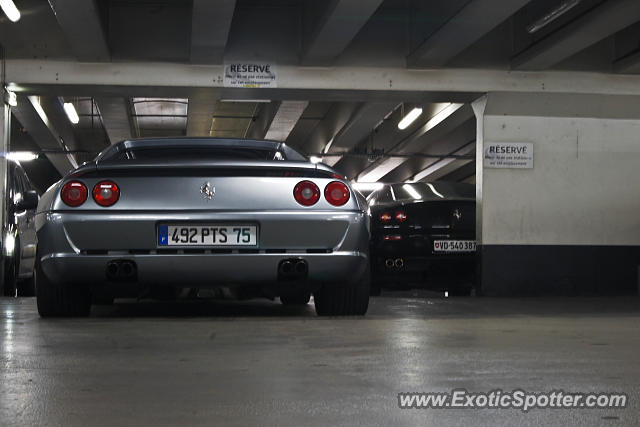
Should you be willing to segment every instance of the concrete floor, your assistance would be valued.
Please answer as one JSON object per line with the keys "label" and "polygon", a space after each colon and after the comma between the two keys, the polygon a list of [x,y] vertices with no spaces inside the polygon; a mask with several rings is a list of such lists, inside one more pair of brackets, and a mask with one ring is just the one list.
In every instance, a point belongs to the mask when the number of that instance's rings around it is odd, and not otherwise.
{"label": "concrete floor", "polygon": [[[538,299],[441,298],[433,295],[410,292],[385,294],[372,300],[369,316],[362,318],[316,318],[312,305],[299,309],[286,309],[276,303],[260,301],[242,302],[126,303],[95,309],[90,319],[40,320],[33,299],[0,299],[1,344],[0,375],[0,425],[256,425],[477,425],[484,424],[519,425],[639,425],[640,417],[640,298]],[[620,391],[630,395],[630,407],[616,410],[535,410],[525,413],[515,410],[400,410],[397,405],[398,391],[447,391],[461,387],[476,391],[523,388],[532,391]]]}

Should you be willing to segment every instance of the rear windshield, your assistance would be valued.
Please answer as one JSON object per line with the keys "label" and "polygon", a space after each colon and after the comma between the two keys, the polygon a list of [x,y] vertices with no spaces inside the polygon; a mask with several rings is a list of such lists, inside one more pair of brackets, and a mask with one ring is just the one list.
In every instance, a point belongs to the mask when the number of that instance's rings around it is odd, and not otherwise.
{"label": "rear windshield", "polygon": [[431,200],[454,199],[475,199],[475,186],[471,184],[447,182],[434,182],[432,183],[413,183],[395,184],[391,185],[391,194],[394,201],[415,200]]}
{"label": "rear windshield", "polygon": [[151,147],[147,148],[141,147],[129,148],[120,152],[113,157],[109,159],[118,161],[135,160],[182,161],[231,160],[286,160],[284,155],[281,151],[250,147],[233,147]]}

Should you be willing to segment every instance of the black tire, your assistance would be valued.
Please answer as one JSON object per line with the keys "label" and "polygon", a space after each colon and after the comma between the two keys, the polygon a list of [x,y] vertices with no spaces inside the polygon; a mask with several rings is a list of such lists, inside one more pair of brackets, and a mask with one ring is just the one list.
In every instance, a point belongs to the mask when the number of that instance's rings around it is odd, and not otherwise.
{"label": "black tire", "polygon": [[38,313],[42,317],[85,317],[90,314],[91,300],[90,288],[81,286],[76,287],[65,284],[56,283],[49,280],[42,271],[38,256],[36,261],[36,265],[34,271]]}
{"label": "black tire", "polygon": [[35,278],[33,275],[31,278],[18,281],[17,288],[17,295],[23,297],[31,297],[35,296]]}
{"label": "black tire", "polygon": [[370,291],[370,272],[368,268],[361,279],[357,282],[349,284],[336,284],[324,285],[319,291],[314,294],[314,298],[316,313],[320,316],[351,316],[356,315],[361,316],[366,314],[368,308]]}
{"label": "black tire", "polygon": [[11,257],[7,257],[3,259],[3,294],[6,296],[16,297],[18,270],[16,256]]}
{"label": "black tire", "polygon": [[371,279],[370,290],[370,296],[380,296],[382,291],[382,281],[380,280]]}
{"label": "black tire", "polygon": [[280,300],[283,305],[290,306],[302,306],[308,304],[310,300],[311,294],[308,292],[303,292],[299,293],[294,293],[286,295],[281,295]]}

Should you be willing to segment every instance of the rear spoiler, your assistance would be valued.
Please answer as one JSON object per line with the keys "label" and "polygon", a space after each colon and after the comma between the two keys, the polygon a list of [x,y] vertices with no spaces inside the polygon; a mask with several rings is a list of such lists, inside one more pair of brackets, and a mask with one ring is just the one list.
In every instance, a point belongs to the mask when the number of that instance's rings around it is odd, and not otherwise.
{"label": "rear spoiler", "polygon": [[115,177],[174,176],[198,176],[209,177],[240,176],[273,177],[328,178],[345,179],[330,168],[320,168],[316,165],[305,162],[289,162],[283,161],[267,162],[262,161],[251,162],[223,161],[213,163],[209,162],[193,163],[176,162],[159,164],[154,162],[106,162],[86,165],[73,172],[69,177]]}

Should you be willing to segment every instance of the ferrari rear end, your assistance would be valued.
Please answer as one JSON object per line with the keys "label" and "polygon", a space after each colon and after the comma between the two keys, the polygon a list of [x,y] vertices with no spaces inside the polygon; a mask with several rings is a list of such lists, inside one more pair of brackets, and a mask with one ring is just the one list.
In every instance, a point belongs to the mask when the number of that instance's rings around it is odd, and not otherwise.
{"label": "ferrari rear end", "polygon": [[41,199],[36,218],[38,244],[36,283],[39,313],[43,316],[85,315],[89,313],[92,295],[109,295],[113,297],[167,294],[167,290],[209,290],[239,298],[279,296],[284,303],[305,303],[313,293],[318,314],[343,315],[365,314],[368,305],[369,275],[368,243],[369,229],[364,203],[341,177],[327,166],[311,164],[284,144],[266,141],[186,139],[126,141],[112,146],[92,163],[78,168],[47,191]]}
{"label": "ferrari rear end", "polygon": [[388,185],[372,197],[370,210],[372,227],[371,254],[374,276],[381,285],[389,285],[399,281],[406,283],[420,283],[433,290],[446,290],[455,294],[466,294],[470,292],[475,273],[476,234],[475,229],[475,189],[473,185],[441,182],[428,183],[408,183]]}

